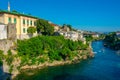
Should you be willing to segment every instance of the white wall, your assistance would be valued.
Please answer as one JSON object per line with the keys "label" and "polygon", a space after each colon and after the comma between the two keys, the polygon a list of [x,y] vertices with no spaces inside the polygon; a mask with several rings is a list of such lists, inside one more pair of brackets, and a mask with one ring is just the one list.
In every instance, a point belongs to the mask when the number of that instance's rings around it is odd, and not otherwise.
{"label": "white wall", "polygon": [[0,24],[0,39],[7,39],[7,27],[4,25]]}

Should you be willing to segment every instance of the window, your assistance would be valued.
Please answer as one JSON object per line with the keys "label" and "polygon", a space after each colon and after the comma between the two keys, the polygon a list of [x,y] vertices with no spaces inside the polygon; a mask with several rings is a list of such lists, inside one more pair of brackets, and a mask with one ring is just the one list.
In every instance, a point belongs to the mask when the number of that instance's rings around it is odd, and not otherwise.
{"label": "window", "polygon": [[11,17],[8,18],[8,23],[11,23]]}
{"label": "window", "polygon": [[36,21],[34,21],[34,26],[36,26]]}
{"label": "window", "polygon": [[14,22],[16,25],[17,21],[16,18],[14,18]]}
{"label": "window", "polygon": [[32,27],[32,19],[30,23],[31,25]]}
{"label": "window", "polygon": [[23,33],[27,32],[26,31],[24,27],[23,29]]}
{"label": "window", "polygon": [[27,25],[29,25],[29,20],[27,20]]}
{"label": "window", "polygon": [[25,19],[23,19],[23,24],[25,24]]}

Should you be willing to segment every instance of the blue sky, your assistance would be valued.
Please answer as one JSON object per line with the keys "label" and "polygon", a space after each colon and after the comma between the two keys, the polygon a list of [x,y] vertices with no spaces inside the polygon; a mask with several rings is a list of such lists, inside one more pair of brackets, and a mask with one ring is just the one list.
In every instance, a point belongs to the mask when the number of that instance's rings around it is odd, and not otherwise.
{"label": "blue sky", "polygon": [[[110,31],[115,31],[120,30],[120,0],[9,0],[11,5],[11,10],[16,10],[20,12],[29,13],[35,16],[37,16],[44,19],[52,21],[52,22],[60,25],[65,24],[70,24],[75,28],[84,30],[97,31],[103,32]],[[3,0],[1,1],[0,2],[0,9],[2,9],[6,10],[7,8],[8,0]]]}

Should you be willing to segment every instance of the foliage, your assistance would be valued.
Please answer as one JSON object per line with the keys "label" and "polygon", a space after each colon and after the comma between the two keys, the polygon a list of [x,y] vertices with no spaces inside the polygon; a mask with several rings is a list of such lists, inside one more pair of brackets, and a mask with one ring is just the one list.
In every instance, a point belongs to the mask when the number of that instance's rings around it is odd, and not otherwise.
{"label": "foliage", "polygon": [[12,73],[13,69],[13,65],[10,65],[10,67],[9,72]]}
{"label": "foliage", "polygon": [[31,26],[31,28],[30,26],[27,30],[28,33],[32,34],[36,32],[36,28],[35,28]]}
{"label": "foliage", "polygon": [[3,63],[2,59],[3,61],[3,52],[4,51],[0,50],[0,67]]}
{"label": "foliage", "polygon": [[[54,60],[64,60],[69,59],[75,56],[74,51],[79,50],[85,49],[89,46],[84,45],[81,41],[75,41],[75,42],[71,40],[66,39],[65,40],[63,36],[39,36],[26,40],[18,40],[18,45],[17,49],[18,51],[18,55],[21,56],[21,65],[29,64],[29,62],[31,66],[32,65],[38,63],[38,64],[41,63],[45,62],[47,60],[53,61]],[[41,56],[47,56],[45,57],[39,57]],[[83,47],[84,46],[86,47]],[[48,58],[50,59],[47,59]]]}
{"label": "foliage", "polygon": [[43,35],[52,35],[54,33],[54,29],[53,26],[51,26],[48,22],[48,21],[42,19],[38,19],[40,20],[37,20],[37,31],[38,33],[42,32]]}
{"label": "foliage", "polygon": [[113,33],[109,33],[109,34],[105,36],[104,42],[104,46],[109,47],[116,50],[120,50],[120,41],[115,32],[111,32]]}
{"label": "foliage", "polygon": [[41,58],[43,57],[37,59],[38,63],[38,64],[43,63],[45,62],[45,58]]}
{"label": "foliage", "polygon": [[87,35],[86,37],[86,41],[92,41],[93,39],[92,35]]}
{"label": "foliage", "polygon": [[8,65],[11,65],[14,59],[13,55],[12,54],[11,50],[8,50],[8,55],[6,57],[6,61]]}

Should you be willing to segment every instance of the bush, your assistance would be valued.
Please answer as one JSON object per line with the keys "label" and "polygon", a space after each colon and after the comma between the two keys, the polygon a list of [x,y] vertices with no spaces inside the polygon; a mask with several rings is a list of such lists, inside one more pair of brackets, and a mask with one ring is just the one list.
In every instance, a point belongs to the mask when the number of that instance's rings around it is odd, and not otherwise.
{"label": "bush", "polygon": [[3,63],[2,59],[3,61],[3,52],[4,51],[0,50],[0,67]]}
{"label": "bush", "polygon": [[37,59],[38,63],[38,64],[46,62],[45,61],[45,59],[43,58],[39,58]]}
{"label": "bush", "polygon": [[[36,58],[40,56],[42,56],[47,55],[47,56],[51,61],[56,60],[61,60],[61,59],[65,60],[73,57],[76,56],[76,55],[72,52],[77,50],[80,49],[85,49],[88,47],[85,45],[80,41],[75,41],[75,42],[71,40],[64,39],[64,37],[62,36],[39,36],[32,38],[28,40],[18,40],[18,44],[17,48],[18,52],[18,55],[22,57],[27,56],[30,58],[27,58],[28,60],[26,60],[26,58],[25,59],[25,61],[23,58],[22,62],[23,64],[27,64],[29,62],[26,62],[30,59],[32,59],[33,59],[33,64],[36,62],[34,58],[32,57]],[[38,64],[43,62],[46,61],[42,58],[38,59],[36,60],[38,60]]]}
{"label": "bush", "polygon": [[7,50],[9,51],[7,52],[8,54],[6,57],[6,61],[8,65],[11,65],[14,59],[14,55],[13,57],[11,50]]}
{"label": "bush", "polygon": [[31,26],[31,28],[30,26],[27,30],[28,33],[32,34],[36,32],[36,28]]}

